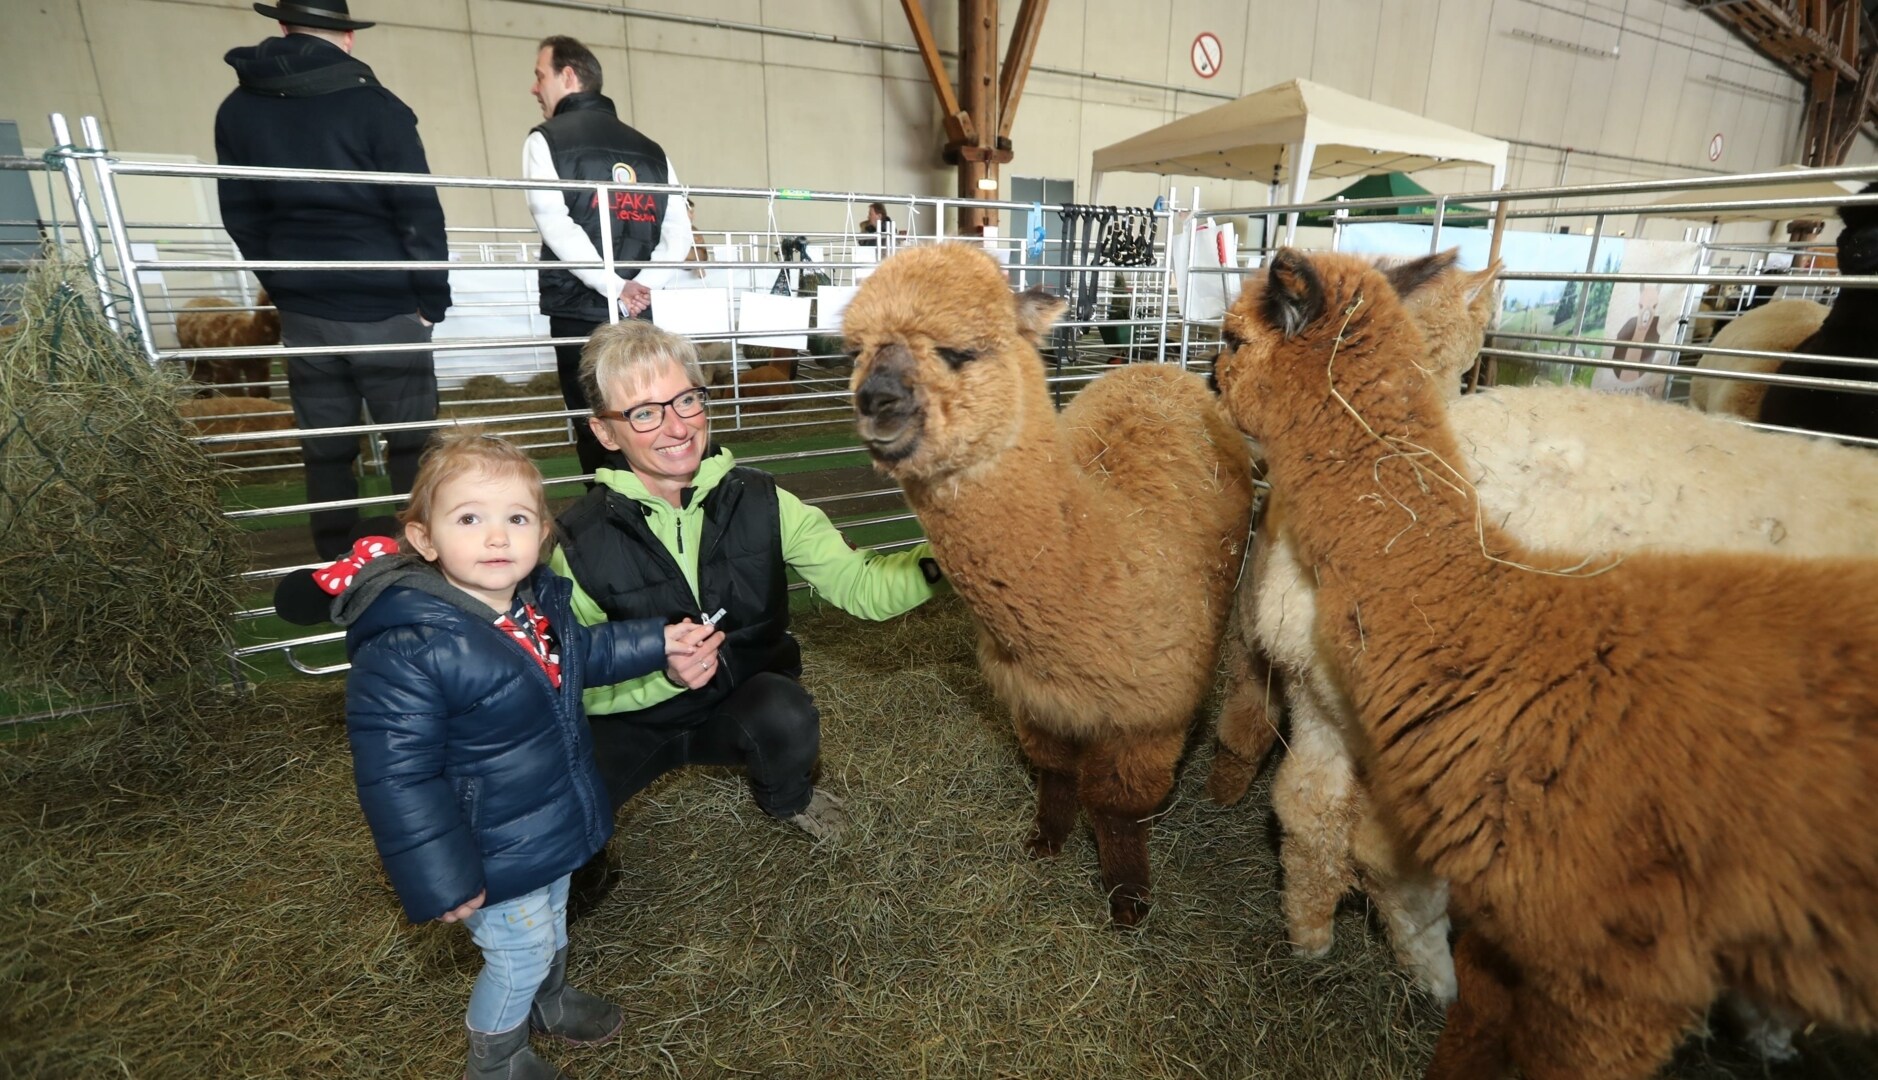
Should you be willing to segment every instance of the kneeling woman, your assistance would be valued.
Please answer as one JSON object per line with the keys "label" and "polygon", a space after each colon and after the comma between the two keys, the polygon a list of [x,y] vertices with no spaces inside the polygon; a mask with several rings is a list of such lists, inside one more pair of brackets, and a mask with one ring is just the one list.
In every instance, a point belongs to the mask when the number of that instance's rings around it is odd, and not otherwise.
{"label": "kneeling woman", "polygon": [[624,321],[598,329],[583,350],[580,379],[594,410],[591,429],[611,454],[612,466],[597,469],[594,489],[558,519],[563,539],[551,566],[575,582],[574,612],[583,624],[657,616],[671,622],[725,611],[717,626],[726,633],[715,673],[699,689],[686,689],[662,673],[585,692],[598,761],[615,809],[666,771],[689,764],[742,766],[760,809],[823,840],[840,834],[846,820],[838,799],[813,787],[810,775],[819,754],[819,714],[801,682],[801,654],[789,626],[788,570],[794,570],[823,596],[851,614],[878,621],[904,613],[932,596],[939,575],[926,544],[893,555],[856,551],[818,508],[806,506],[763,471],[736,464],[729,450],[710,444],[705,382],[691,342],[641,321]]}

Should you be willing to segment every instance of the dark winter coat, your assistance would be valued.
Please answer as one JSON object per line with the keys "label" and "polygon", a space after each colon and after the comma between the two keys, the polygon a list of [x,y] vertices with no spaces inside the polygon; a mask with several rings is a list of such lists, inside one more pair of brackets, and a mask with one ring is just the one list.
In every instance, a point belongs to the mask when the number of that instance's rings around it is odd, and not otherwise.
{"label": "dark winter coat", "polygon": [[[415,173],[429,172],[414,113],[375,79],[370,68],[330,42],[307,34],[293,34],[229,51],[224,59],[237,73],[240,85],[222,103],[215,121],[216,160],[225,165]],[[223,223],[246,259],[254,260],[447,260],[441,203],[434,187],[306,181],[223,179],[217,183]],[[292,271],[257,271],[257,276],[280,310],[341,321],[379,321],[414,311],[433,322],[441,321],[451,301],[446,271]]]}
{"label": "dark winter coat", "polygon": [[583,628],[571,613],[571,584],[539,567],[523,585],[559,642],[560,688],[522,646],[493,624],[499,613],[451,585],[423,560],[406,554],[371,561],[334,605],[334,621],[346,626],[351,669],[347,687],[347,726],[360,802],[390,881],[413,923],[434,919],[485,892],[485,904],[499,903],[541,888],[586,863],[612,831],[610,804],[595,762],[581,697],[583,688],[646,675],[664,665],[664,619],[647,619]]}

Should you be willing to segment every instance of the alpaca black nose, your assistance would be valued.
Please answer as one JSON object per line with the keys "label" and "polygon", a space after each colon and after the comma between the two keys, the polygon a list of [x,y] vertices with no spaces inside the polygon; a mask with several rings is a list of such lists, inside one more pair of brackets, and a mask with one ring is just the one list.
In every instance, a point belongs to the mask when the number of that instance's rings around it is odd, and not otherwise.
{"label": "alpaca black nose", "polygon": [[900,416],[911,411],[914,394],[904,378],[904,369],[910,361],[904,348],[896,345],[884,349],[876,358],[872,368],[855,391],[855,407],[861,415],[879,420]]}

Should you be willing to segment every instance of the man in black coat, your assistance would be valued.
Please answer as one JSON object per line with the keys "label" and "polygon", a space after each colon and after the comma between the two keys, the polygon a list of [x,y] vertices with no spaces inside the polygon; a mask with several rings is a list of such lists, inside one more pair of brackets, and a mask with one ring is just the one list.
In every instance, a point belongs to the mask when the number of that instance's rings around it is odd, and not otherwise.
{"label": "man in black coat", "polygon": [[[541,235],[540,312],[549,317],[551,334],[557,338],[578,337],[582,342],[555,346],[562,397],[570,410],[589,408],[579,375],[583,341],[617,314],[645,317],[652,289],[668,287],[688,273],[683,268],[562,269],[552,263],[600,261],[602,223],[610,228],[612,257],[617,261],[683,262],[692,250],[693,234],[686,200],[657,193],[614,191],[603,212],[592,189],[529,190],[529,208]],[[602,93],[602,66],[589,48],[569,36],[550,36],[538,44],[533,91],[545,121],[531,130],[524,143],[523,177],[530,179],[564,178],[654,184],[678,184],[669,157],[657,143],[618,119],[614,102]],[[600,465],[625,466],[598,443],[582,416],[573,424],[582,472],[591,473]]]}
{"label": "man in black coat", "polygon": [[[413,173],[429,172],[414,113],[351,55],[356,31],[374,24],[351,19],[344,0],[285,0],[277,5],[253,4],[255,11],[279,21],[283,36],[225,54],[240,83],[216,113],[215,136],[218,162],[227,165]],[[289,180],[222,179],[217,185],[224,226],[247,260],[447,260],[442,208],[434,187]],[[451,303],[447,271],[265,270],[256,273],[279,310],[283,346],[426,345]],[[338,353],[288,358],[287,369],[297,427],[311,429],[359,425],[361,401],[378,425],[435,420],[438,388],[429,349]],[[357,435],[337,435],[302,440],[309,502],[356,499]],[[394,493],[410,491],[427,430],[386,433],[387,466]],[[359,512],[350,507],[311,513],[314,546],[322,559],[342,555]]]}

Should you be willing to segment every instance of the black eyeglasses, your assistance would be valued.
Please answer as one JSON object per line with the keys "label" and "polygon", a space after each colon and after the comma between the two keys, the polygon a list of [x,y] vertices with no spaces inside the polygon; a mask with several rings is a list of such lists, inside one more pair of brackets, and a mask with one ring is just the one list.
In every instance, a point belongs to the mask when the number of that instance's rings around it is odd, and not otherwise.
{"label": "black eyeglasses", "polygon": [[664,402],[649,402],[637,405],[626,411],[595,409],[593,415],[602,419],[623,420],[636,432],[645,433],[657,430],[664,422],[666,408],[671,408],[681,419],[695,417],[703,411],[708,400],[708,388],[701,386],[695,386]]}

